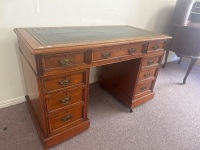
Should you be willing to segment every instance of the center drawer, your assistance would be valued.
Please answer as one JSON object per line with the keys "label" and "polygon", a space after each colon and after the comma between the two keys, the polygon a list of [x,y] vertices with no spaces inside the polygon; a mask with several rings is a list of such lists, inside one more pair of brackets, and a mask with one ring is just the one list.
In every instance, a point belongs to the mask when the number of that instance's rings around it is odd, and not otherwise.
{"label": "center drawer", "polygon": [[96,61],[104,61],[104,60],[117,58],[127,56],[139,54],[142,54],[143,48],[143,44],[129,44],[125,45],[117,46],[112,46],[101,48],[95,49],[93,52],[93,56],[92,60],[95,62]]}
{"label": "center drawer", "polygon": [[45,92],[47,93],[68,88],[71,87],[72,87],[85,84],[86,82],[86,71],[81,71],[83,72],[77,71],[79,72],[68,73],[51,76],[46,77],[42,80],[43,82],[44,87],[43,87]]}

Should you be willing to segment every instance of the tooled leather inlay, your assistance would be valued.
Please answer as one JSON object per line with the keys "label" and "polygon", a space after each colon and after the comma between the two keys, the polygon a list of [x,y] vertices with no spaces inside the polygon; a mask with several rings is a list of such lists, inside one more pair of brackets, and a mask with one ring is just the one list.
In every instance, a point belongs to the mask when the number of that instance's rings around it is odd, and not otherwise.
{"label": "tooled leather inlay", "polygon": [[37,28],[30,28],[26,29],[30,34],[34,36],[42,45],[46,45],[46,44],[50,45],[57,44],[81,43],[101,41],[114,40],[126,39],[131,38],[131,39],[135,38],[144,37],[150,37],[159,35],[153,32],[140,29],[129,26],[98,26],[96,27],[63,27]]}

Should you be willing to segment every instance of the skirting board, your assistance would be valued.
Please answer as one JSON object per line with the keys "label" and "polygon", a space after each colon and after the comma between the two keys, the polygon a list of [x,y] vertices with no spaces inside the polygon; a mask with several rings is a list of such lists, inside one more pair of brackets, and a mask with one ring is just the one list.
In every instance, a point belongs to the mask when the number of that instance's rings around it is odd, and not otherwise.
{"label": "skirting board", "polygon": [[1,101],[0,102],[0,109],[3,108],[17,104],[24,102],[25,102],[25,97],[23,96],[21,97],[20,97],[12,99]]}

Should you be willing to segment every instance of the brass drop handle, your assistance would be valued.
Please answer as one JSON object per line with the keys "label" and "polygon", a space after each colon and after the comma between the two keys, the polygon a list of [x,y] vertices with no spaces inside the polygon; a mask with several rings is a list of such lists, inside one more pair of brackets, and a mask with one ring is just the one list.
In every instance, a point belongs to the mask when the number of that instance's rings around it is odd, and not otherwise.
{"label": "brass drop handle", "polygon": [[145,72],[144,77],[149,77],[150,75],[150,73],[146,73]]}
{"label": "brass drop handle", "polygon": [[147,65],[150,65],[154,63],[154,61],[153,60],[149,60],[147,63],[149,64]]}
{"label": "brass drop handle", "polygon": [[59,61],[62,66],[71,65],[72,59],[66,58],[66,57],[60,60]]}
{"label": "brass drop handle", "polygon": [[70,120],[70,119],[74,116],[70,114],[62,118],[62,121],[66,122]]}
{"label": "brass drop handle", "polygon": [[141,91],[143,91],[147,89],[146,85],[145,87],[144,85],[142,88],[141,86]]}
{"label": "brass drop handle", "polygon": [[111,56],[111,52],[105,52],[103,53],[102,54],[102,58],[106,59],[110,57]]}
{"label": "brass drop handle", "polygon": [[69,104],[72,99],[72,97],[70,96],[65,98],[59,101],[62,103],[65,104]]}
{"label": "brass drop handle", "polygon": [[153,48],[153,50],[157,50],[159,47],[159,45],[154,45]]}
{"label": "brass drop handle", "polygon": [[136,51],[136,49],[132,48],[134,49],[129,49],[128,52],[129,55],[131,55],[135,53]]}
{"label": "brass drop handle", "polygon": [[67,79],[59,82],[62,86],[66,86],[72,81],[70,79]]}

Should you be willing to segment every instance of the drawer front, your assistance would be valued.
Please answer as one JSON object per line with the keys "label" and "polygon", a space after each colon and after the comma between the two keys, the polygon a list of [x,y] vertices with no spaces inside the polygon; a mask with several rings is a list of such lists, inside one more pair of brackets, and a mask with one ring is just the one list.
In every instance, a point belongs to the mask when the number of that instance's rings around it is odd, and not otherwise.
{"label": "drawer front", "polygon": [[141,44],[126,44],[128,45],[118,46],[112,46],[103,48],[99,48],[99,49],[93,51],[93,61],[104,61],[102,60],[112,59],[120,57],[133,55],[140,54],[142,53],[143,49],[143,45]]}
{"label": "drawer front", "polygon": [[157,56],[145,57],[142,63],[142,67],[148,67],[152,66],[159,65],[160,61],[161,61],[162,55],[161,56]]}
{"label": "drawer front", "polygon": [[87,55],[83,52],[84,53],[66,53],[53,55],[49,55],[45,56],[42,58],[42,62],[44,70],[55,69],[61,68],[64,67],[73,67],[79,65],[79,66],[86,63],[85,60],[85,55]]}
{"label": "drawer front", "polygon": [[145,92],[149,90],[153,90],[151,88],[154,80],[150,80],[146,81],[138,83],[135,93],[135,95]]}
{"label": "drawer front", "polygon": [[71,109],[63,111],[63,112],[53,116],[49,117],[49,121],[50,131],[51,132],[62,127],[72,124],[81,119],[83,119],[83,106],[81,106]]}
{"label": "drawer front", "polygon": [[48,92],[46,93],[56,90],[65,89],[69,87],[77,86],[78,85],[85,84],[86,73],[84,72],[79,72],[81,73],[71,74],[66,74],[50,77],[43,80],[44,84],[44,88],[45,92]]}
{"label": "drawer front", "polygon": [[153,68],[155,69],[145,69],[141,71],[139,77],[139,81],[154,77],[156,76],[156,72],[157,68]]}
{"label": "drawer front", "polygon": [[51,111],[63,108],[70,106],[79,102],[83,102],[84,98],[84,91],[86,91],[82,88],[78,88],[80,89],[68,90],[63,92],[62,90],[62,92],[58,92],[54,94],[47,95],[45,98],[47,102],[47,108],[49,112],[53,112]]}
{"label": "drawer front", "polygon": [[147,54],[149,52],[155,52],[160,50],[164,50],[164,43],[166,42],[162,41],[158,41],[160,42],[155,42],[149,43],[147,50]]}

